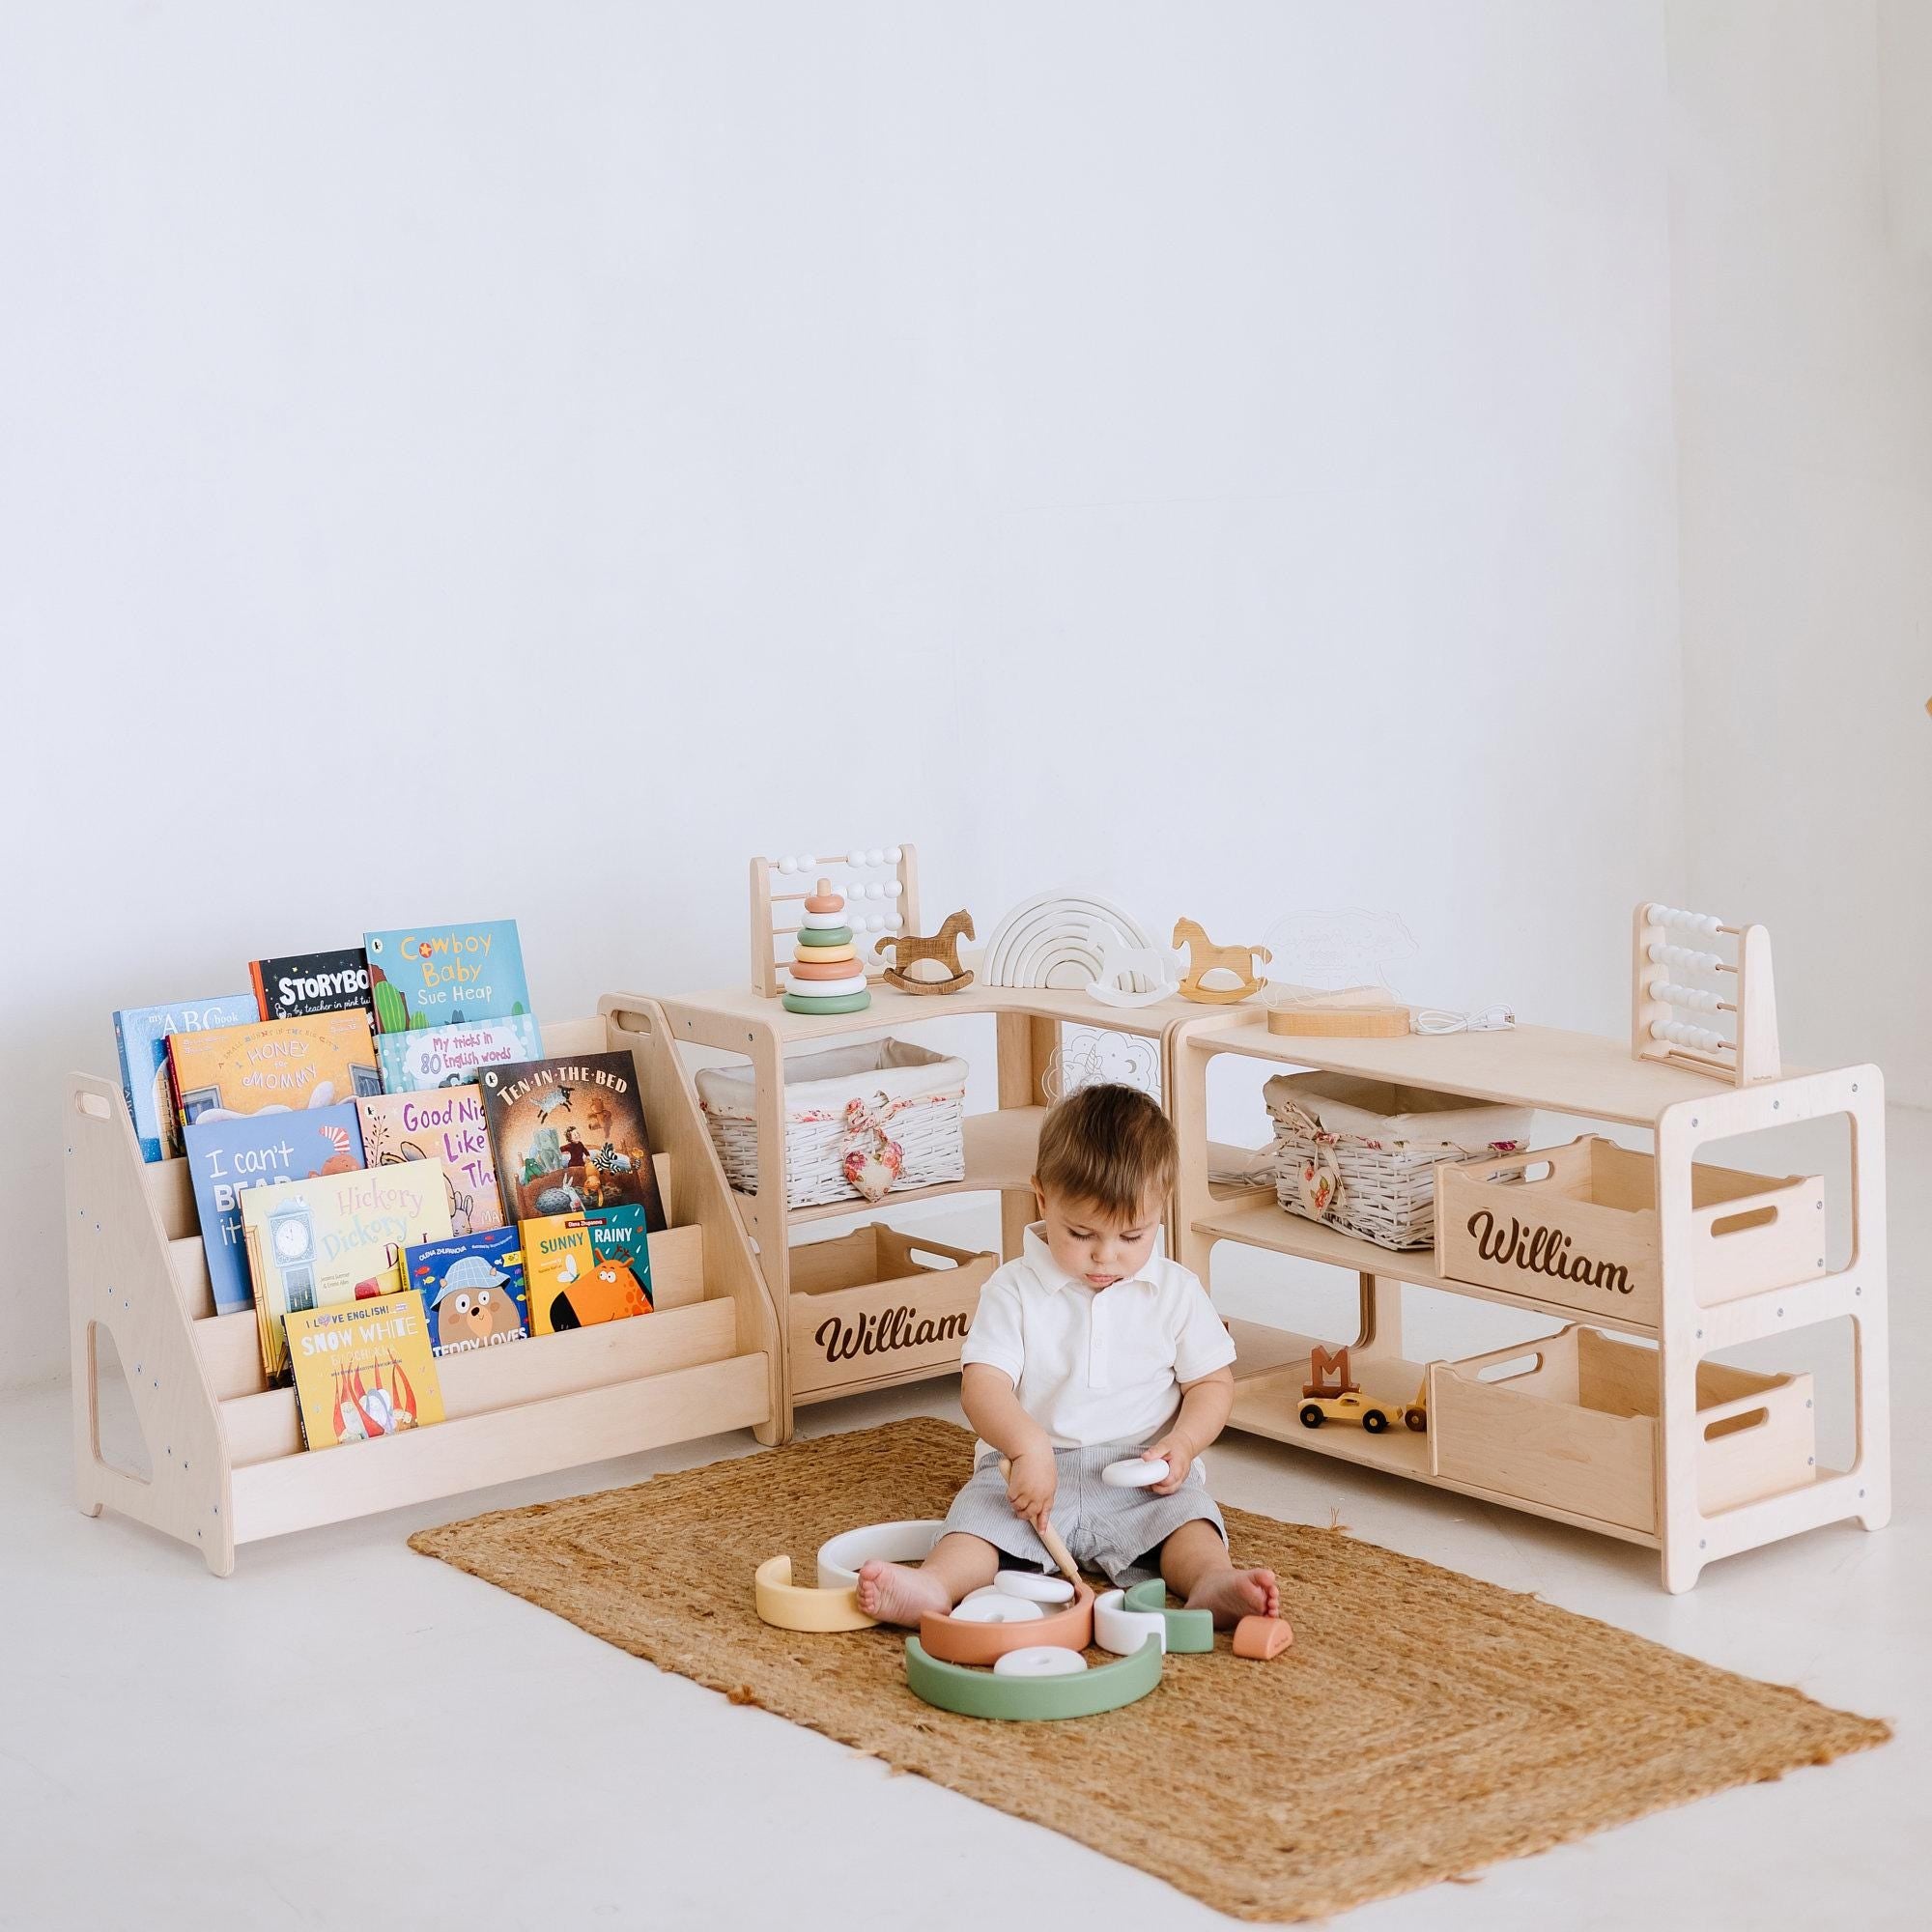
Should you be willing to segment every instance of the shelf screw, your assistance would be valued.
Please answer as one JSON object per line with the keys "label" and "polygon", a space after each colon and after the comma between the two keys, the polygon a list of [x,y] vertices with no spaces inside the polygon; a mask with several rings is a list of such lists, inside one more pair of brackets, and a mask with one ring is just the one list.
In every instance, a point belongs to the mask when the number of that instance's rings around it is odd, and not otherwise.
{"label": "shelf screw", "polygon": [[1704,1331],[1700,1329],[1695,1332],[1695,1339],[1703,1339]]}
{"label": "shelf screw", "polygon": [[1807,1410],[1812,1408],[1813,1404],[1811,1399],[1806,1399],[1804,1406]]}
{"label": "shelf screw", "polygon": [[1776,1312],[1777,1319],[1781,1319],[1784,1313],[1783,1308],[1778,1308]]}
{"label": "shelf screw", "polygon": [[1699,1123],[1697,1117],[1692,1117],[1690,1123],[1693,1128],[1697,1127]]}
{"label": "shelf screw", "polygon": [[1772,1105],[1774,1111],[1778,1110],[1781,1104],[1778,1100],[1774,1099]]}
{"label": "shelf screw", "polygon": [[1865,1495],[1865,1491],[1861,1487],[1858,1492],[1858,1495],[1861,1500]]}
{"label": "shelf screw", "polygon": [[1707,1541],[1704,1539],[1700,1539],[1699,1546],[1700,1550],[1701,1550],[1707,1548]]}
{"label": "shelf screw", "polygon": [[1815,1457],[1807,1457],[1807,1466],[1815,1466]]}

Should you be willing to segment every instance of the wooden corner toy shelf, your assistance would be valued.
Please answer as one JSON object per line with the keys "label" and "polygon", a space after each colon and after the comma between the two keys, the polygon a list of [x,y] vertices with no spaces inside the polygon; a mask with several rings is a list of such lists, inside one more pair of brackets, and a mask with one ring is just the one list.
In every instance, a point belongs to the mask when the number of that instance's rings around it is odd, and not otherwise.
{"label": "wooden corner toy shelf", "polygon": [[[1254,1013],[1184,1018],[1169,1040],[1170,1105],[1180,1142],[1178,1256],[1211,1287],[1215,1249],[1230,1240],[1345,1269],[1358,1277],[1359,1332],[1352,1338],[1317,1337],[1237,1320],[1236,1428],[1660,1549],[1666,1589],[1691,1588],[1705,1563],[1843,1519],[1877,1529],[1890,1517],[1883,1081],[1871,1065],[1757,1080],[1744,1087],[1682,1065],[1634,1057],[1624,1042],[1541,1028],[1386,1038],[1282,1037]],[[1207,1140],[1208,1065],[1225,1053],[1651,1129],[1649,1155],[1590,1142],[1437,1170],[1437,1249],[1398,1253],[1282,1210],[1270,1187],[1223,1185],[1209,1177],[1239,1170],[1243,1153]],[[1809,1377],[1767,1377],[1706,1359],[1716,1351],[1843,1317],[1852,1323],[1855,1451],[1845,1470],[1816,1465]],[[1823,1189],[1815,1179],[1781,1179],[1699,1164],[1706,1144],[1839,1115],[1848,1119],[1851,1150],[1850,1259],[1826,1269]],[[1409,1361],[1402,1354],[1402,1283],[1485,1299],[1573,1324],[1562,1332],[1458,1364]],[[1428,1430],[1303,1425],[1301,1390],[1310,1349],[1349,1339],[1351,1370],[1366,1396],[1398,1416],[1427,1387]],[[1618,1252],[1629,1270],[1553,1281],[1548,1270],[1481,1261],[1466,1221],[1487,1208],[1492,1219],[1550,1227],[1536,1255]]]}
{"label": "wooden corner toy shelf", "polygon": [[[673,995],[611,995],[601,1004],[606,1015],[628,1028],[648,1029],[655,1009],[674,1043],[726,1052],[751,1062],[758,1147],[756,1189],[733,1195],[769,1290],[786,1354],[779,1433],[788,1437],[797,1405],[953,1372],[980,1290],[1001,1257],[953,1249],[884,1227],[828,1242],[794,1240],[794,1231],[836,1216],[889,1216],[901,1207],[952,1195],[996,1192],[1001,1196],[1001,1256],[1015,1257],[1033,1211],[1030,1180],[1054,1065],[1067,1026],[1134,1037],[1155,1043],[1163,1096],[1171,1094],[1168,1038],[1200,1007],[1172,996],[1129,1009],[1107,1005],[1081,991],[975,984],[942,998],[909,995],[886,984],[874,988],[867,1009],[844,1014],[800,1014],[751,989]],[[964,1120],[965,1175],[959,1180],[891,1193],[875,1205],[854,1198],[789,1209],[782,1087],[786,1055],[846,1036],[905,1033],[914,1026],[976,1015],[994,1020],[998,1106]],[[936,1256],[950,1266],[921,1266],[921,1256]]]}
{"label": "wooden corner toy shelf", "polygon": [[[637,1031],[604,1018],[546,1026],[550,1053],[633,1049],[670,1228],[650,1239],[655,1311],[645,1316],[440,1361],[447,1421],[392,1437],[315,1453],[303,1450],[292,1389],[264,1386],[253,1313],[215,1315],[185,1161],[143,1163],[118,1085],[78,1073],[68,1080],[66,1186],[75,1458],[79,1507],[91,1517],[109,1506],[198,1548],[215,1575],[228,1575],[242,1543],[748,1426],[775,1441],[781,1400],[783,1345],[767,1293],[678,1057],[647,1004],[636,1009]],[[112,1336],[153,1470],[146,1480],[103,1461],[99,1447],[99,1335]]]}

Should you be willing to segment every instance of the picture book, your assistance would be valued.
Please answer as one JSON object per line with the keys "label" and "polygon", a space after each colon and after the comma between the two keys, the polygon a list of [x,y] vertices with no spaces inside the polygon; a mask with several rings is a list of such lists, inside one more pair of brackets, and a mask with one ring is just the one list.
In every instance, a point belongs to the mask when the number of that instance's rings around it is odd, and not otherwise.
{"label": "picture book", "polygon": [[486,1068],[479,1081],[507,1220],[516,1220],[625,1204],[641,1205],[651,1230],[663,1230],[666,1222],[649,1150],[636,1068],[629,1051],[612,1051]]}
{"label": "picture book", "polygon": [[357,1100],[365,1160],[372,1167],[438,1156],[443,1161],[449,1189],[452,1231],[457,1236],[504,1225],[479,1090],[474,1084],[415,1094],[380,1094]]}
{"label": "picture book", "polygon": [[536,1218],[521,1226],[530,1333],[547,1335],[651,1312],[648,1250],[642,1208],[633,1206]]}
{"label": "picture book", "polygon": [[432,1350],[440,1357],[525,1338],[528,1331],[525,1278],[519,1230],[500,1228],[406,1249],[404,1260],[405,1286],[419,1294],[429,1315]]}
{"label": "picture book", "polygon": [[252,993],[239,993],[155,1007],[117,1010],[113,1017],[123,1088],[144,1162],[176,1157],[183,1151],[180,1125],[170,1085],[165,1037],[172,1034],[189,1034],[235,1027],[257,1019],[256,1004]]}
{"label": "picture book", "polygon": [[406,928],[365,933],[364,942],[378,1033],[385,1035],[419,1028],[527,1015],[530,1009],[516,922],[507,921]]}
{"label": "picture book", "polygon": [[357,1009],[372,1012],[366,956],[360,947],[252,961],[249,968],[260,1018],[266,1020]]}
{"label": "picture book", "polygon": [[167,1045],[176,1104],[183,1125],[213,1113],[229,1118],[326,1106],[382,1090],[366,1012],[358,1009],[237,1025],[214,1031],[170,1033]]}
{"label": "picture book", "polygon": [[358,1171],[364,1162],[356,1105],[346,1101],[328,1107],[285,1114],[198,1120],[184,1130],[185,1147],[216,1313],[226,1315],[249,1308],[253,1302],[239,1196],[251,1188]]}
{"label": "picture book", "polygon": [[439,1378],[428,1338],[428,1322],[418,1294],[401,1292],[345,1305],[291,1312],[287,1319],[287,1335],[303,1437],[311,1451],[364,1440],[443,1421],[444,1413]]}
{"label": "picture book", "polygon": [[534,1018],[525,1013],[512,1018],[384,1034],[376,1039],[384,1090],[392,1094],[476,1083],[483,1068],[526,1061],[542,1052],[539,1029]]}
{"label": "picture book", "polygon": [[401,1261],[407,1247],[450,1237],[446,1189],[439,1161],[427,1160],[252,1189],[242,1194],[241,1205],[265,1369],[272,1382],[283,1378],[289,1358],[284,1324],[286,1314],[363,1300],[403,1291]]}

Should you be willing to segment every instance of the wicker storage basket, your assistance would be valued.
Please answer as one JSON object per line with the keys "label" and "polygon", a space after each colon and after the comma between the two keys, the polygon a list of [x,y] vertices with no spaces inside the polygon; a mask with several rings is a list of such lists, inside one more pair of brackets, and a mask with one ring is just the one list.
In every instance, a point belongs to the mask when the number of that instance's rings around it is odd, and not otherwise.
{"label": "wicker storage basket", "polygon": [[1470,1102],[1464,1098],[1353,1076],[1310,1072],[1270,1078],[1263,1090],[1274,1129],[1275,1188],[1281,1208],[1394,1250],[1432,1246],[1435,1222],[1434,1168],[1440,1162],[1528,1147],[1531,1109]]}
{"label": "wicker storage basket", "polygon": [[[899,1149],[900,1165],[889,1192],[963,1179],[965,1173],[962,1116],[967,1067],[965,1061],[890,1038],[786,1060],[783,1101],[788,1208],[870,1198],[846,1178],[846,1154],[877,1147],[882,1136]],[[732,1188],[752,1194],[757,1190],[757,1134],[751,1069],[699,1068],[695,1076],[706,1122]]]}

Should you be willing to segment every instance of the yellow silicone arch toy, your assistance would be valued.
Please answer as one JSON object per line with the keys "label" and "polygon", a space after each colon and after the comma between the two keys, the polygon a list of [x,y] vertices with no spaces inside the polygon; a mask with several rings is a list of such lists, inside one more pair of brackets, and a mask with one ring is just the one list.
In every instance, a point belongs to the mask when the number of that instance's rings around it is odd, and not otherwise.
{"label": "yellow silicone arch toy", "polygon": [[874,1627],[878,1620],[860,1609],[854,1588],[812,1588],[792,1584],[792,1560],[788,1554],[778,1554],[763,1561],[754,1572],[754,1603],[757,1615],[768,1624],[781,1629],[809,1633],[826,1633],[853,1631]]}

